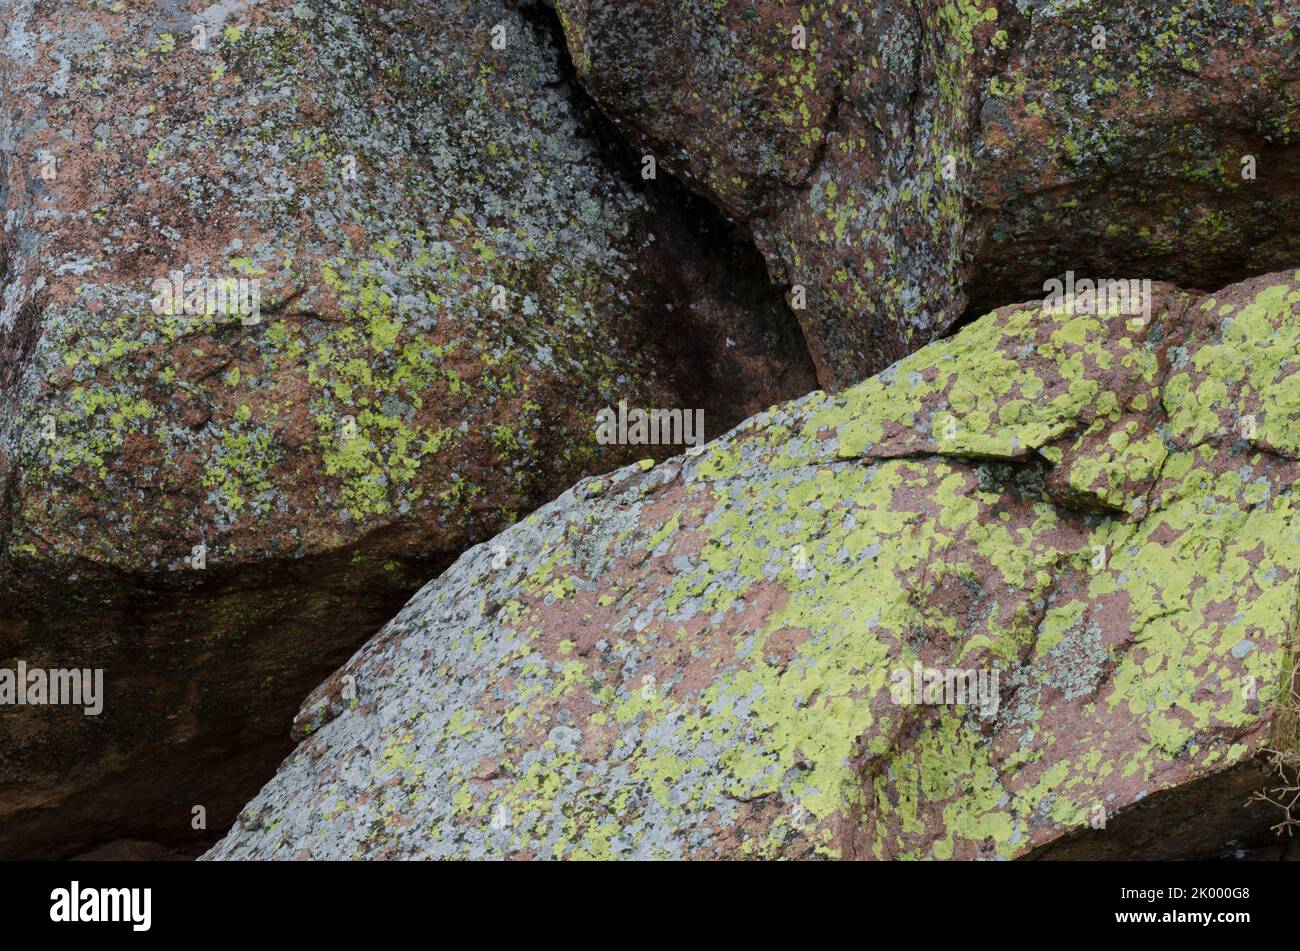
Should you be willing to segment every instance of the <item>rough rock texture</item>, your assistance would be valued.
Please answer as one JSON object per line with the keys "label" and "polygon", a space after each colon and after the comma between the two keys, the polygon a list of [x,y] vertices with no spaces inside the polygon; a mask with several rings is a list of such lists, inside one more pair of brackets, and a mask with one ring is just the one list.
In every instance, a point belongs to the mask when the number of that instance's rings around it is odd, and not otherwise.
{"label": "rough rock texture", "polygon": [[[1300,261],[1300,237],[1291,225],[1300,209],[1300,6],[1293,2],[1201,0],[883,0],[877,3],[683,0],[555,0],[580,79],[620,127],[669,169],[749,227],[776,283],[806,288],[807,308],[798,313],[823,385],[835,389],[862,380],[949,329],[973,304],[976,313],[1041,292],[1042,281],[1070,268],[1093,277],[1153,277],[1206,289]],[[1244,156],[1254,157],[1254,181],[1242,178]]]}
{"label": "rough rock texture", "polygon": [[[582,475],[634,459],[645,450],[596,446],[594,414],[608,404],[703,408],[710,433],[815,385],[798,329],[755,256],[638,182],[605,154],[544,22],[499,0],[253,1],[3,0],[0,4],[0,208],[0,656],[42,666],[104,667],[108,704],[99,718],[60,708],[7,710],[0,722],[0,856],[69,855],[117,838],[171,842],[208,835],[191,827],[191,807],[205,805],[210,829],[223,828],[289,747],[283,725],[303,695],[464,547],[489,537]],[[180,269],[191,278],[259,280],[262,318],[157,313],[152,282]],[[186,560],[206,545],[205,571]]]}
{"label": "rough rock texture", "polygon": [[[1117,313],[1048,313],[1038,304],[1002,308],[837,397],[818,393],[755,416],[699,452],[586,480],[491,542],[468,552],[307,701],[296,723],[302,742],[209,858],[583,857],[1062,857],[1112,854],[1136,843],[1153,856],[1199,853],[1250,840],[1280,818],[1266,807],[1242,808],[1245,793],[1265,785],[1260,750],[1300,751],[1294,676],[1300,594],[1300,271],[1286,271],[1205,295],[1158,284],[1150,319]],[[890,686],[915,664],[998,672],[997,704],[901,704]]]}
{"label": "rough rock texture", "polygon": [[[1026,11],[1030,22],[1005,69],[986,83],[970,190],[980,242],[974,250],[968,290],[975,313],[1041,290],[1043,279],[1070,269],[1093,276],[1155,277],[1208,291],[1248,276],[1294,265],[1300,258],[1300,235],[1292,223],[1300,212],[1300,3],[1268,0],[1228,3],[1213,0],[1047,3]],[[1255,179],[1243,178],[1245,157],[1253,157]],[[1094,49],[1098,25],[1105,30],[1106,49]]]}

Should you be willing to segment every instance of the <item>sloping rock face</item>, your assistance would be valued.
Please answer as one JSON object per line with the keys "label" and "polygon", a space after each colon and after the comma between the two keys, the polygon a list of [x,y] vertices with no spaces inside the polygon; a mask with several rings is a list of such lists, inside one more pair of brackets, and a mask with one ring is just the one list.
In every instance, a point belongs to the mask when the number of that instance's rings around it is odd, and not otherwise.
{"label": "sloping rock face", "polygon": [[[1077,301],[1070,308],[1004,307],[836,397],[818,393],[757,415],[696,453],[587,480],[457,563],[418,594],[384,631],[308,699],[296,723],[303,741],[208,858],[591,857],[719,857],[996,858],[1131,854],[1153,857],[1204,854],[1263,830],[1279,817],[1241,802],[1264,784],[1261,750],[1300,751],[1293,698],[1300,589],[1300,387],[1300,271],[1286,271],[1207,295],[1156,284],[1148,315]],[[932,672],[971,671],[965,695],[936,689]]]}
{"label": "sloping rock face", "polygon": [[[63,855],[121,838],[171,842],[208,835],[190,827],[193,806],[205,806],[211,828],[222,828],[290,747],[283,727],[302,696],[466,546],[489,537],[584,474],[636,459],[644,450],[596,445],[595,413],[607,405],[702,408],[713,435],[765,406],[807,392],[815,380],[796,325],[753,259],[683,213],[667,213],[606,158],[546,29],[499,0],[426,2],[315,0],[120,3],[7,0],[0,2],[4,229],[0,244],[0,656],[48,667],[103,668],[108,699],[100,717],[52,708],[7,709],[0,726],[0,856]],[[240,295],[207,304],[186,281]]]}
{"label": "sloping rock face", "polygon": [[1300,57],[1295,6],[1267,0],[1080,3],[1069,0],[888,0],[872,4],[577,0],[556,0],[579,77],[610,116],[661,163],[749,227],[775,281],[801,293],[807,306],[797,311],[824,387],[843,388],[881,369],[951,328],[973,304],[975,314],[1040,292],[1044,280],[1070,269],[1102,277],[1155,277],[1206,289],[1300,261],[1300,240],[1289,223],[1300,209]]}

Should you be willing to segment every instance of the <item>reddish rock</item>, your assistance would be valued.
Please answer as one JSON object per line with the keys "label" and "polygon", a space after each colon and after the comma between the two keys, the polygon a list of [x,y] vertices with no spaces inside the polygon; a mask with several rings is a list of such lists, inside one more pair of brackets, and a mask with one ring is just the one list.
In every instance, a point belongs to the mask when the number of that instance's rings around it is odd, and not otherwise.
{"label": "reddish rock", "polygon": [[[691,217],[606,155],[596,118],[565,83],[558,51],[543,27],[500,0],[145,4],[4,0],[0,5],[3,236],[0,248],[0,658],[46,667],[103,668],[107,698],[99,717],[68,708],[5,708],[0,721],[0,857],[67,856],[120,837],[179,844],[223,827],[288,748],[287,721],[305,693],[464,548],[494,534],[580,476],[671,448],[598,445],[595,414],[608,405],[703,408],[709,434],[814,385],[800,334],[754,258],[717,223]],[[247,295],[195,313],[170,312],[173,294],[154,284],[175,274]],[[206,807],[207,829],[193,828],[193,807]]]}
{"label": "reddish rock", "polygon": [[807,309],[796,310],[824,387],[842,389],[952,329],[963,316],[1043,293],[1043,281],[1070,270],[1091,278],[1150,277],[1206,289],[1300,261],[1300,239],[1291,225],[1300,211],[1300,58],[1295,11],[1270,0],[1110,3],[926,0],[852,4],[820,0],[800,5],[659,0],[629,4],[612,0],[556,0],[582,83],[630,138],[750,230],[777,284],[802,287]]}
{"label": "reddish rock", "polygon": [[1300,757],[1296,652],[1300,618],[1300,401],[1300,271],[1286,271],[1205,294],[1154,284],[1149,317],[1080,301],[1053,313],[1038,302],[999,309],[837,397],[818,393],[757,415],[697,453],[586,480],[461,560],[419,593],[384,630],[308,700],[297,720],[303,740],[208,858],[956,858],[1202,858],[1266,839],[1283,812],[1251,795],[1273,787],[1268,750]]}

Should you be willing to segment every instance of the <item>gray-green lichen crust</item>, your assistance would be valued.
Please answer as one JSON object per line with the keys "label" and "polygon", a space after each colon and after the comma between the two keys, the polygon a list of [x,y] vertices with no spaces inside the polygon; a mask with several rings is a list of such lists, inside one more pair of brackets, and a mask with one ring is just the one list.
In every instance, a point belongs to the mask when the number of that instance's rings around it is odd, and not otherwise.
{"label": "gray-green lichen crust", "polygon": [[556,0],[580,80],[630,138],[749,227],[775,281],[788,287],[824,387],[842,389],[947,332],[972,304],[976,313],[1035,294],[1044,280],[1069,269],[1097,276],[1146,276],[1206,289],[1300,261],[1300,241],[1290,223],[1298,213],[1300,74],[1296,3],[1273,0],[883,0],[863,4],[832,0],[659,0],[628,5],[617,0]]}
{"label": "gray-green lichen crust", "polygon": [[[1292,686],[1300,560],[1300,387],[1300,272],[1283,272],[1203,295],[1158,284],[1150,319],[1116,312],[1047,313],[1038,305],[1003,308],[836,397],[818,393],[757,415],[695,454],[583,481],[431,582],[366,648],[307,700],[297,724],[304,740],[209,858],[584,857],[714,857],[1015,858],[1144,801],[1236,770],[1272,744],[1295,748],[1276,710]],[[998,703],[990,705],[905,704],[890,691],[894,672],[918,665],[997,671]]]}
{"label": "gray-green lichen crust", "polygon": [[[581,476],[633,460],[642,450],[597,444],[596,412],[623,399],[633,406],[703,407],[713,433],[763,407],[808,391],[812,371],[783,308],[690,230],[658,213],[652,199],[604,157],[551,38],[514,5],[497,0],[269,0],[265,2],[0,0],[4,229],[0,244],[0,655],[108,669],[117,702],[102,718],[71,721],[20,710],[0,724],[0,856],[61,856],[125,835],[162,840],[199,834],[149,804],[205,803],[219,825],[253,792],[236,786],[281,759],[287,743],[275,724],[431,575]],[[261,312],[179,313],[155,281],[255,281]],[[107,806],[98,799],[115,781],[133,790]]]}

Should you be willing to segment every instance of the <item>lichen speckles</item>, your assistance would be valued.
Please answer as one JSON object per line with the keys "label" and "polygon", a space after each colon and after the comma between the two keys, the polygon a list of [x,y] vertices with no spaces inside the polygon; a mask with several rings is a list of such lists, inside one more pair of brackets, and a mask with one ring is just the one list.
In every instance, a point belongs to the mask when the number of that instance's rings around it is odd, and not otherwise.
{"label": "lichen speckles", "polygon": [[[1157,277],[1196,287],[1215,287],[1243,276],[1292,265],[1300,252],[1293,230],[1278,225],[1295,217],[1295,184],[1300,165],[1296,79],[1300,71],[1293,17],[1278,16],[1279,5],[1263,0],[1232,4],[1166,2],[1051,3],[1034,11],[1021,54],[989,81],[982,105],[973,189],[987,211],[977,214],[988,235],[970,293],[974,304],[986,306],[1010,290],[1032,294],[1044,278],[1068,269],[1100,275]],[[1229,112],[1244,123],[1219,124],[1209,117]]]}
{"label": "lichen speckles", "polygon": [[842,390],[952,329],[970,308],[976,313],[1039,293],[1045,280],[1070,269],[1095,276],[1160,278],[1195,287],[1214,286],[1295,263],[1300,251],[1293,227],[1300,162],[1296,131],[1299,61],[1293,20],[1268,0],[1234,3],[933,0],[856,5],[824,0],[743,4],[682,0],[630,7],[608,0],[557,0],[580,80],[622,129],[669,170],[747,224],[777,284],[803,287],[806,306],[796,310],[824,387]]}
{"label": "lichen speckles", "polygon": [[[1300,430],[1300,414],[1278,383],[1295,370],[1300,283],[1288,273],[1253,280],[1208,297],[1162,285],[1151,320],[1005,307],[837,397],[818,393],[757,415],[700,451],[651,468],[631,466],[574,489],[461,560],[425,590],[303,707],[312,731],[209,857],[737,857],[1012,858],[1025,855],[1155,794],[1221,774],[1275,741],[1273,711],[1293,656],[1300,564],[1300,514],[1293,497],[1300,461],[1285,451]],[[997,706],[899,706],[890,693],[891,672],[914,667],[996,670],[1001,686]],[[1170,401],[1186,372],[1204,401]],[[356,679],[357,705],[337,700],[342,675]],[[1257,419],[1250,439],[1238,429],[1243,415]]]}
{"label": "lichen speckles", "polygon": [[951,0],[859,6],[830,2],[753,6],[674,0],[669,14],[594,0],[562,0],[558,5],[581,80],[616,122],[661,157],[665,168],[713,197],[728,212],[747,222],[777,284],[804,287],[807,306],[795,309],[823,385],[842,389],[929,341],[960,312],[963,241],[968,218],[964,183],[969,175],[978,75],[1003,54],[988,43],[999,25],[1000,4]]}
{"label": "lichen speckles", "polygon": [[[161,828],[164,801],[208,802],[215,829],[253,792],[239,785],[272,768],[286,750],[282,724],[299,698],[435,572],[584,475],[641,458],[645,448],[597,443],[597,411],[611,405],[702,408],[710,434],[814,384],[796,327],[745,247],[642,183],[607,154],[589,106],[569,82],[557,43],[521,6],[501,0],[103,3],[99,0],[25,0],[4,6],[0,124],[17,149],[5,149],[0,317],[0,596],[5,650],[82,657],[86,630],[97,630],[125,717],[49,732],[43,747],[27,742],[26,726],[0,732],[0,755],[33,784],[0,793],[0,855],[71,855],[117,837],[202,836],[202,830]],[[256,281],[261,313],[172,313],[154,281]],[[152,750],[155,783],[121,757]],[[194,767],[216,748],[233,749],[228,763]],[[66,756],[70,772],[57,775],[35,764]],[[496,25],[506,29],[507,49],[491,45]],[[175,674],[159,684],[160,656]],[[152,724],[174,731],[163,743]]]}
{"label": "lichen speckles", "polygon": [[[62,283],[46,287],[42,346],[27,365],[29,418],[7,426],[6,442],[29,474],[21,494],[48,495],[41,535],[74,543],[85,531],[73,490],[114,493],[107,484],[134,484],[145,497],[189,497],[185,506],[144,505],[80,543],[135,569],[159,564],[139,535],[208,539],[213,548],[252,554],[259,548],[310,551],[360,537],[426,506],[452,527],[441,548],[456,550],[471,519],[499,528],[596,461],[590,439],[552,440],[554,429],[587,436],[588,416],[621,398],[654,406],[686,403],[670,373],[646,373],[643,340],[606,314],[655,309],[635,271],[646,261],[645,202],[601,166],[592,146],[573,134],[578,118],[562,91],[547,87],[556,57],[517,15],[509,18],[518,42],[512,57],[483,58],[478,41],[504,12],[492,3],[461,4],[436,33],[441,47],[418,42],[420,14],[400,8],[359,11],[322,1],[307,30],[292,4],[257,7],[251,20],[216,33],[206,59],[222,67],[214,89],[190,90],[184,44],[141,14],[73,8],[61,40],[75,88],[94,70],[108,68],[101,94],[111,108],[96,133],[113,147],[54,183],[53,225],[41,229],[44,248],[60,248],[26,269],[61,273],[74,258],[91,268],[61,301]],[[235,321],[156,316],[142,290],[177,261],[191,278],[235,273],[261,281],[269,320],[249,328]],[[108,180],[133,161],[152,170],[148,188],[74,189],[78,171]],[[80,41],[105,31],[109,37],[148,36],[141,56],[100,58],[109,43]],[[102,109],[87,97],[70,101],[69,131]],[[78,204],[104,223],[104,245],[80,230]],[[160,237],[146,237],[133,222],[156,221],[165,203],[173,203]],[[55,445],[45,445],[35,419],[49,413],[60,425]],[[135,263],[136,277],[120,263],[133,241],[157,264]],[[367,18],[403,26],[371,39]],[[538,103],[521,105],[519,89],[545,89]],[[559,388],[574,395],[567,405],[549,398]],[[202,467],[197,481],[181,462],[187,458]],[[422,152],[419,163],[402,163],[411,147]],[[507,290],[505,305],[493,307],[497,287]],[[51,531],[65,517],[81,528]],[[200,224],[218,222],[219,240]]]}

